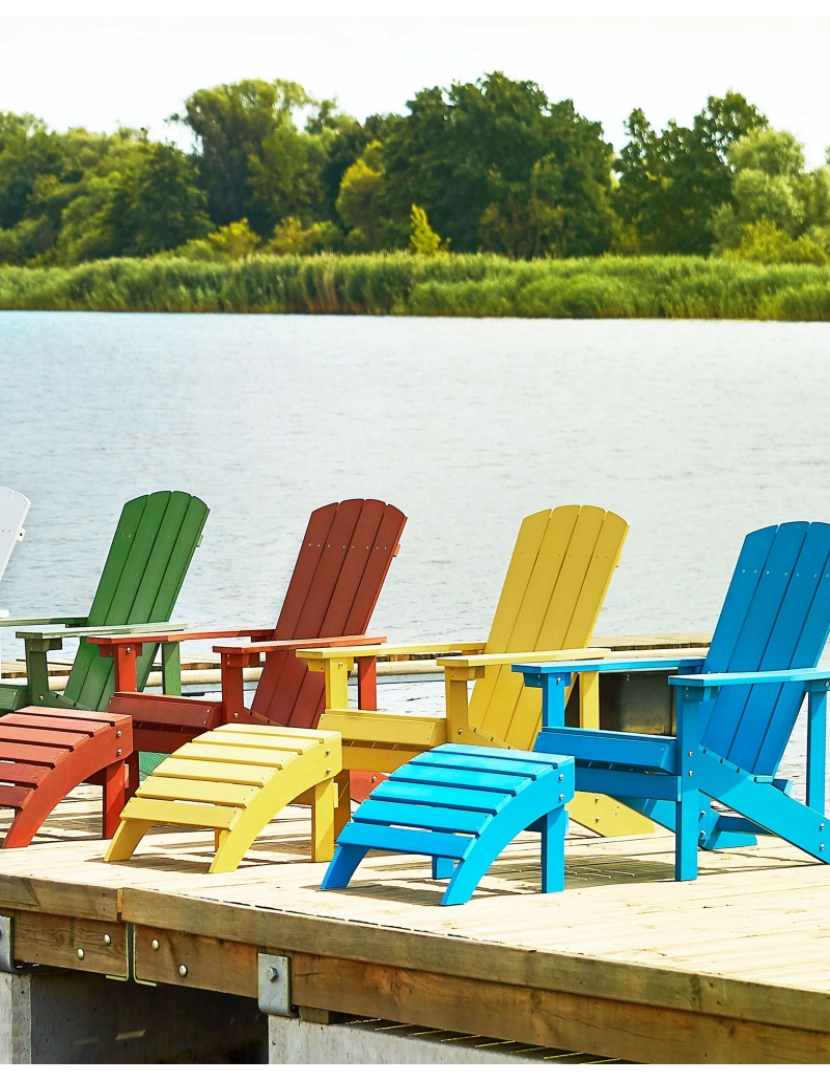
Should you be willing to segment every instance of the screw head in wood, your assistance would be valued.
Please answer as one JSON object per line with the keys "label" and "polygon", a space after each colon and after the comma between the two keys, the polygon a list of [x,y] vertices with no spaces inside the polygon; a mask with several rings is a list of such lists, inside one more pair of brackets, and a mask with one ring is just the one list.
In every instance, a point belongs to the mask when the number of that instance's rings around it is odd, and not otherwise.
{"label": "screw head in wood", "polygon": [[83,960],[85,956],[85,953],[83,949],[79,948],[77,951],[77,956],[79,960]]}
{"label": "screw head in wood", "polygon": [[160,947],[159,939],[153,939],[151,943],[151,947],[154,951],[158,951]]}
{"label": "screw head in wood", "polygon": [[181,977],[185,977],[188,973],[188,968],[183,964],[178,967],[178,973]]}
{"label": "screw head in wood", "polygon": [[103,941],[106,946],[110,946],[112,940],[110,935],[108,934],[104,934],[103,937]]}

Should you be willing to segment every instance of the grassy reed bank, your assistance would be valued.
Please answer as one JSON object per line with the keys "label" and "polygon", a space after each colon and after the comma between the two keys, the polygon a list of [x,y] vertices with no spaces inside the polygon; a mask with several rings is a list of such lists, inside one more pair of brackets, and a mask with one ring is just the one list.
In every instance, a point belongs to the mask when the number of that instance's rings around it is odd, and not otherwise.
{"label": "grassy reed bank", "polygon": [[117,259],[67,268],[38,269],[0,268],[0,309],[167,312],[322,313],[554,318],[690,318],[830,321],[830,268],[807,265],[764,265],[756,263],[680,257],[607,258],[560,261],[515,262],[490,255],[423,258],[401,253],[388,255],[255,257],[245,261],[224,263]]}

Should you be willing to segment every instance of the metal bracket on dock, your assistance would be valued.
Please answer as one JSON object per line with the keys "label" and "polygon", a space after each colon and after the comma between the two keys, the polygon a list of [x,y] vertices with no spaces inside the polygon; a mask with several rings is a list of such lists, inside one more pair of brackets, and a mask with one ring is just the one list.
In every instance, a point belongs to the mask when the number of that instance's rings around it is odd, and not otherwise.
{"label": "metal bracket on dock", "polygon": [[288,957],[259,953],[257,957],[258,965],[258,1004],[260,1011],[267,1015],[293,1017],[297,1015],[297,1009],[291,1006],[290,981],[290,962]]}
{"label": "metal bracket on dock", "polygon": [[13,950],[13,918],[9,916],[0,916],[0,971],[11,973],[18,973],[23,965],[15,965]]}

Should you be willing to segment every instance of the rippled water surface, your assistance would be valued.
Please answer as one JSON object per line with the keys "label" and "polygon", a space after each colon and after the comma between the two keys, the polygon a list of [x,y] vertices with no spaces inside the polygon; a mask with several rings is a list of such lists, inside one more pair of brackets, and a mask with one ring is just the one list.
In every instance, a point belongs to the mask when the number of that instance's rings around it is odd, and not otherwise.
{"label": "rippled water surface", "polygon": [[[607,633],[712,629],[744,534],[755,527],[794,518],[830,520],[830,326],[756,323],[473,320],[287,316],[133,315],[0,312],[0,481],[32,498],[25,542],[14,554],[0,587],[0,604],[17,614],[82,613],[88,608],[121,505],[137,493],[179,487],[204,497],[212,511],[176,611],[192,624],[273,624],[310,510],[332,500],[365,495],[396,503],[409,517],[401,548],[378,605],[373,627],[394,637],[485,634],[521,518],[537,509],[566,502],[599,503],[627,517],[632,529],[597,629]],[[6,655],[16,654],[14,638],[5,635]]]}

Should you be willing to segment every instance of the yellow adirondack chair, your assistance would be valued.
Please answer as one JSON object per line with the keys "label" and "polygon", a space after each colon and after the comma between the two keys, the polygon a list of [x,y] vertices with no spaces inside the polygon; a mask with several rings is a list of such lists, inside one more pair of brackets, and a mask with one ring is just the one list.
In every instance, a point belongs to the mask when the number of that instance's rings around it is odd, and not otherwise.
{"label": "yellow adirondack chair", "polygon": [[[620,516],[593,506],[564,506],[530,515],[522,524],[487,641],[429,643],[298,650],[311,669],[326,674],[326,710],[320,720],[320,728],[342,734],[343,769],[387,773],[428,749],[450,742],[531,750],[541,723],[541,694],[525,688],[522,676],[511,671],[511,664],[560,656],[599,655],[587,647],[630,526]],[[445,669],[446,718],[416,717],[350,709],[348,705],[348,677],[358,656],[462,653],[437,660]],[[654,831],[651,821],[607,796],[579,793],[569,807],[572,818],[606,837]],[[577,686],[581,727],[599,727],[598,678],[580,675]],[[338,833],[349,817],[348,777],[339,777],[335,828]],[[467,683],[476,681],[468,702]]]}

